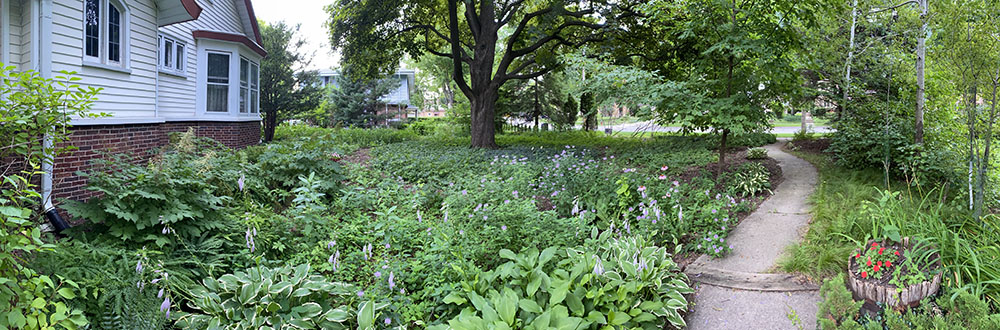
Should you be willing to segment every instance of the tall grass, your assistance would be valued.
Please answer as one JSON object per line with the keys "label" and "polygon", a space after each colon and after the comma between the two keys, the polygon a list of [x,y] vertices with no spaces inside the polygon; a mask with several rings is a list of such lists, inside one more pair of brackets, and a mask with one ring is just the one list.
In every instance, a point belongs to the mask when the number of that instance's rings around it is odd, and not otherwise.
{"label": "tall grass", "polygon": [[945,192],[938,188],[926,189],[910,189],[900,182],[886,188],[882,173],[876,170],[854,170],[837,167],[826,156],[804,153],[797,154],[817,166],[820,174],[820,184],[811,198],[813,219],[804,241],[792,247],[780,266],[788,271],[801,272],[815,278],[825,278],[846,270],[850,252],[871,238],[883,238],[888,232],[897,231],[902,236],[908,236],[936,247],[944,267],[943,285],[952,296],[960,290],[970,292],[988,301],[996,311],[1000,305],[1000,217],[991,214],[980,221],[973,220],[970,212],[957,201],[947,200]]}

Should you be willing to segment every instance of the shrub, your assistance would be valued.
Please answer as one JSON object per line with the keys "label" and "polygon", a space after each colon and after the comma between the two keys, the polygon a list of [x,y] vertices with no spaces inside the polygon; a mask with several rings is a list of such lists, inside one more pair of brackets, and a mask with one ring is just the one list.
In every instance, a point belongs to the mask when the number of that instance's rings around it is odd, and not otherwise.
{"label": "shrub", "polygon": [[103,196],[92,198],[86,202],[67,201],[64,207],[71,215],[90,220],[104,232],[126,241],[142,244],[154,243],[161,247],[171,242],[169,233],[176,233],[185,239],[196,238],[226,229],[225,207],[231,197],[217,195],[215,186],[209,183],[201,171],[207,161],[182,152],[178,153],[168,153],[151,161],[148,166],[135,165],[122,155],[108,156],[95,162],[99,165],[93,172],[78,174],[89,178],[87,190],[100,192]]}
{"label": "shrub", "polygon": [[768,157],[768,153],[766,149],[757,147],[758,148],[751,148],[747,150],[747,156],[746,158],[750,160],[755,160],[764,159]]}
{"label": "shrub", "polygon": [[[278,268],[256,267],[243,271],[203,280],[203,287],[195,288],[189,307],[196,312],[190,313],[179,313],[176,326],[182,328],[209,328],[232,327],[244,329],[283,329],[287,327],[333,329],[350,329],[352,309],[347,304],[364,295],[348,284],[327,282],[322,276],[310,274],[310,267],[305,264],[294,267],[287,265]],[[385,306],[376,306],[371,301],[360,305],[359,328],[372,327],[376,311]]]}
{"label": "shrub", "polygon": [[157,298],[158,288],[167,285],[161,281],[151,284],[149,275],[154,273],[147,270],[152,266],[146,258],[143,263],[145,249],[137,252],[103,244],[93,244],[78,239],[58,243],[56,249],[38,255],[32,262],[32,267],[43,273],[52,274],[59,274],[78,283],[85,293],[73,300],[71,305],[80,308],[92,322],[90,326],[94,329],[163,329],[167,320],[164,313],[158,310],[163,298]]}
{"label": "shrub", "polygon": [[821,287],[820,294],[823,300],[819,305],[817,318],[821,329],[835,328],[839,325],[844,325],[849,327],[849,325],[858,326],[855,321],[862,306],[863,302],[855,302],[852,297],[852,293],[847,288],[845,281],[845,274],[841,273],[836,276],[825,281]]}
{"label": "shrub", "polygon": [[[39,136],[48,136],[55,146],[67,140],[70,120],[74,116],[97,117],[88,111],[99,90],[90,87],[85,89],[71,83],[80,79],[72,77],[43,78],[33,71],[15,72],[14,66],[2,66],[0,70],[0,131],[0,158],[4,163],[0,170],[0,281],[0,328],[29,329],[47,329],[59,327],[74,329],[88,323],[82,311],[67,306],[77,295],[77,284],[71,281],[38,273],[23,263],[32,255],[55,248],[43,241],[40,229],[34,220],[38,215],[33,213],[41,196],[35,190],[34,180],[40,175],[39,166],[46,160],[51,160],[60,149],[45,146],[39,142]],[[67,77],[71,73],[63,72]]]}
{"label": "shrub", "polygon": [[[508,262],[491,271],[470,273],[459,289],[445,298],[446,303],[458,305],[462,310],[447,322],[453,328],[552,328],[585,328],[600,325],[627,328],[662,328],[666,326],[683,327],[685,323],[681,315],[688,305],[683,295],[693,292],[686,283],[686,279],[664,248],[654,246],[642,238],[613,239],[610,230],[598,236],[595,229],[591,242],[605,242],[590,248],[562,250],[550,247],[541,252],[532,247],[517,254],[505,249],[500,254]],[[448,329],[443,324],[429,329]]]}
{"label": "shrub", "polygon": [[343,179],[341,166],[336,160],[344,151],[321,141],[313,141],[324,138],[307,139],[303,138],[286,142],[270,144],[263,147],[253,161],[259,168],[259,172],[252,174],[256,178],[262,180],[268,189],[288,192],[298,187],[300,183],[299,178],[309,176],[313,172],[319,183],[318,191],[330,197],[335,196],[339,191],[340,183]]}
{"label": "shrub", "polygon": [[749,162],[741,165],[736,174],[730,182],[731,186],[730,188],[736,195],[745,197],[749,196],[753,196],[765,191],[770,191],[771,184],[770,181],[770,173],[762,164],[755,162]]}

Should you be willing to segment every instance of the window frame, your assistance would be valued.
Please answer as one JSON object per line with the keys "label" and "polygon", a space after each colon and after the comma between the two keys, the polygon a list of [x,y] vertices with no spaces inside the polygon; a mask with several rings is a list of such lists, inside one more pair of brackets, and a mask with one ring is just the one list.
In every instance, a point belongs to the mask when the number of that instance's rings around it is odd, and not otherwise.
{"label": "window frame", "polygon": [[[232,72],[233,53],[224,51],[212,50],[206,51],[205,64],[205,82],[204,91],[205,95],[204,102],[204,109],[206,114],[225,114],[233,112],[231,104],[232,98],[232,85],[233,81],[232,76],[233,70]],[[223,55],[227,57],[227,75],[225,84],[210,81],[211,77],[209,74],[209,66],[211,62],[207,59],[212,55]],[[209,95],[208,88],[213,85],[218,86],[222,85],[226,86],[226,98],[225,96],[226,106],[224,111],[217,111],[209,110]]]}
{"label": "window frame", "polygon": [[[186,64],[187,60],[187,56],[186,52],[188,48],[186,42],[167,34],[159,33],[158,38],[157,66],[160,72],[178,75],[185,75],[187,67]],[[169,58],[165,58],[168,51],[170,52]],[[171,44],[168,50],[167,43]],[[169,60],[171,63],[164,63]]]}
{"label": "window frame", "polygon": [[[83,0],[82,5],[81,55],[85,66],[94,66],[117,70],[130,68],[130,9],[123,0],[91,0],[97,2],[97,43],[96,56],[88,54],[88,27],[87,10],[89,0]],[[114,7],[119,13],[117,40],[118,60],[111,59],[111,30],[110,7]]]}
{"label": "window frame", "polygon": [[[249,59],[245,56],[240,56],[239,67],[240,80],[239,91],[240,102],[238,106],[238,113],[248,115],[259,114],[259,98],[260,92],[259,71],[259,63]],[[244,63],[246,63],[246,80],[244,82]]]}

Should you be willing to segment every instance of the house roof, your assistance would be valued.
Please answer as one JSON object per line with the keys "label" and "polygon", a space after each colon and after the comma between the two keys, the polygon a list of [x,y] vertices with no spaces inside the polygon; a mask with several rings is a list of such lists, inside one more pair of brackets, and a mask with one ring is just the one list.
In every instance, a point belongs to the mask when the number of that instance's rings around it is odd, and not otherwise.
{"label": "house roof", "polygon": [[[204,30],[198,30],[192,32],[194,38],[214,39],[217,40],[242,43],[243,44],[261,56],[266,56],[267,52],[263,47],[263,43],[258,23],[252,5],[251,0],[235,0],[235,3],[239,10],[242,22],[244,26],[244,31],[250,31],[243,35],[223,32]],[[182,1],[194,1],[192,0],[179,0]]]}
{"label": "house roof", "polygon": [[156,0],[157,10],[157,22],[158,26],[163,26],[197,19],[200,15],[203,9],[193,0]]}

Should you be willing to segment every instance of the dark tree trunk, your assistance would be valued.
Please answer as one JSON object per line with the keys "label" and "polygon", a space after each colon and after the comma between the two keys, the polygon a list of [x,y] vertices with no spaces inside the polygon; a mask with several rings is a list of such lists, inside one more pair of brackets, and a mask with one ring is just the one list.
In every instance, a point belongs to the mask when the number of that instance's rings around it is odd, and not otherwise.
{"label": "dark tree trunk", "polygon": [[264,128],[264,142],[271,142],[273,139],[276,127],[277,122],[277,118],[276,110],[272,110],[268,111],[265,111]]}
{"label": "dark tree trunk", "polygon": [[498,94],[492,90],[487,90],[473,99],[471,103],[471,146],[475,148],[483,148],[496,149],[498,147],[495,141],[495,127],[494,123],[496,104]]}
{"label": "dark tree trunk", "polygon": [[719,175],[724,171],[725,163],[725,159],[727,147],[728,139],[730,132],[728,129],[723,129],[722,133],[719,152],[720,152],[719,161],[719,165],[717,171],[717,175]]}

